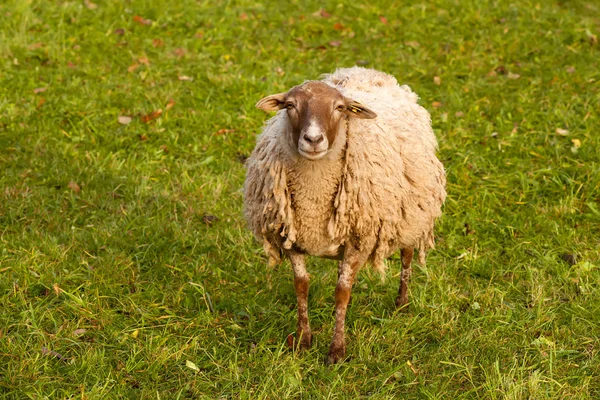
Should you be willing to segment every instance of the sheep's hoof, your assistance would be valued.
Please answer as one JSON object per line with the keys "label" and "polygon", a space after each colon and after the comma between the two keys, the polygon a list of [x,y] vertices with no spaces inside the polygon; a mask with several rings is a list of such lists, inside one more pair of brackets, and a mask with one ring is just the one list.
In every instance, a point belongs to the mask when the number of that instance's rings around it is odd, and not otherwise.
{"label": "sheep's hoof", "polygon": [[309,330],[308,332],[297,332],[297,341],[298,339],[297,348],[298,350],[302,351],[310,349],[312,342],[312,334]]}
{"label": "sheep's hoof", "polygon": [[397,296],[395,301],[396,309],[401,312],[408,312],[409,307],[409,303],[407,298],[402,298],[399,296]]}
{"label": "sheep's hoof", "polygon": [[326,360],[326,365],[330,365],[338,363],[344,360],[346,351],[345,345],[341,347],[331,347]]}

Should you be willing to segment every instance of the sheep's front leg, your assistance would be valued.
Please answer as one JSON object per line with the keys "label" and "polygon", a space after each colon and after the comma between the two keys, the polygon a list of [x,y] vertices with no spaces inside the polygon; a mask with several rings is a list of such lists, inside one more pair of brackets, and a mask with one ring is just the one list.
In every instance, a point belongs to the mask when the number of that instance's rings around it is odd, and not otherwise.
{"label": "sheep's front leg", "polygon": [[298,309],[297,339],[299,342],[299,348],[303,350],[310,348],[312,339],[311,331],[308,316],[308,302],[309,276],[306,269],[305,256],[302,254],[291,251],[287,251],[287,255],[291,262],[294,274],[294,285],[297,297]]}
{"label": "sheep's front leg", "polygon": [[327,364],[333,364],[342,360],[345,356],[346,351],[345,338],[345,319],[348,303],[350,299],[352,287],[356,274],[367,258],[358,251],[350,246],[347,246],[345,252],[343,261],[340,263],[338,271],[338,280],[335,291],[335,323],[334,332],[327,359]]}
{"label": "sheep's front leg", "polygon": [[400,284],[399,288],[398,295],[395,302],[397,308],[401,308],[406,309],[405,307],[408,303],[408,285],[411,273],[411,264],[413,257],[414,249],[410,248],[406,248],[401,251],[402,266]]}

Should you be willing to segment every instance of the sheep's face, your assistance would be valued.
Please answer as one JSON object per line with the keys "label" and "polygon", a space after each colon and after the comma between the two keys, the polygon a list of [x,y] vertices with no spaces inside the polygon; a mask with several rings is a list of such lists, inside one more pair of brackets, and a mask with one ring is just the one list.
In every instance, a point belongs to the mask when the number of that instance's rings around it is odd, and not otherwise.
{"label": "sheep's face", "polygon": [[268,96],[260,100],[256,106],[266,111],[286,109],[290,127],[288,131],[288,138],[293,147],[298,151],[299,155],[309,160],[318,160],[324,157],[332,147],[338,135],[343,134],[346,126],[347,119],[352,117],[367,119],[377,118],[375,113],[359,103],[345,97],[336,89],[322,82],[316,81],[310,81],[293,88],[287,92]]}

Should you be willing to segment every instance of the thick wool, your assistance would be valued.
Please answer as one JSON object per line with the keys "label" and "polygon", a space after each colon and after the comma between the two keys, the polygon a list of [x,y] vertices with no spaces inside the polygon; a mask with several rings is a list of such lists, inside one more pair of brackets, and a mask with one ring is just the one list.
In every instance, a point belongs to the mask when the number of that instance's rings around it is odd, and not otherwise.
{"label": "thick wool", "polygon": [[394,77],[376,70],[354,67],[336,70],[333,74],[323,76],[323,81],[336,88],[345,96],[361,103],[377,113],[376,119],[348,119],[345,134],[339,135],[325,159],[314,161],[305,160],[296,153],[285,134],[288,122],[285,110],[281,110],[267,123],[247,164],[247,176],[245,186],[245,214],[251,229],[263,244],[271,265],[280,262],[282,250],[298,246],[313,255],[333,256],[339,247],[349,242],[370,254],[370,260],[378,271],[384,272],[384,260],[400,248],[418,248],[420,262],[424,264],[426,252],[434,246],[434,222],[441,214],[441,208],[446,196],[444,168],[436,156],[437,142],[432,130],[429,113],[417,103],[418,97],[406,86],[399,86]]}

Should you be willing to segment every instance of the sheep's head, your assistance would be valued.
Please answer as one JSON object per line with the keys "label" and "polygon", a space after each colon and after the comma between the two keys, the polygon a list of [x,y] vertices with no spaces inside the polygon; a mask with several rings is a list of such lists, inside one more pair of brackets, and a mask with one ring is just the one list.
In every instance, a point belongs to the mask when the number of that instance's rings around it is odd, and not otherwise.
{"label": "sheep's head", "polygon": [[319,81],[310,81],[293,88],[287,92],[271,95],[261,99],[255,106],[266,111],[272,111],[286,109],[290,127],[287,132],[290,142],[302,157],[311,160],[317,160],[323,158],[332,147],[338,135],[344,131],[347,118],[353,118],[372,119],[378,117],[375,113],[359,103],[344,96],[335,88]]}

